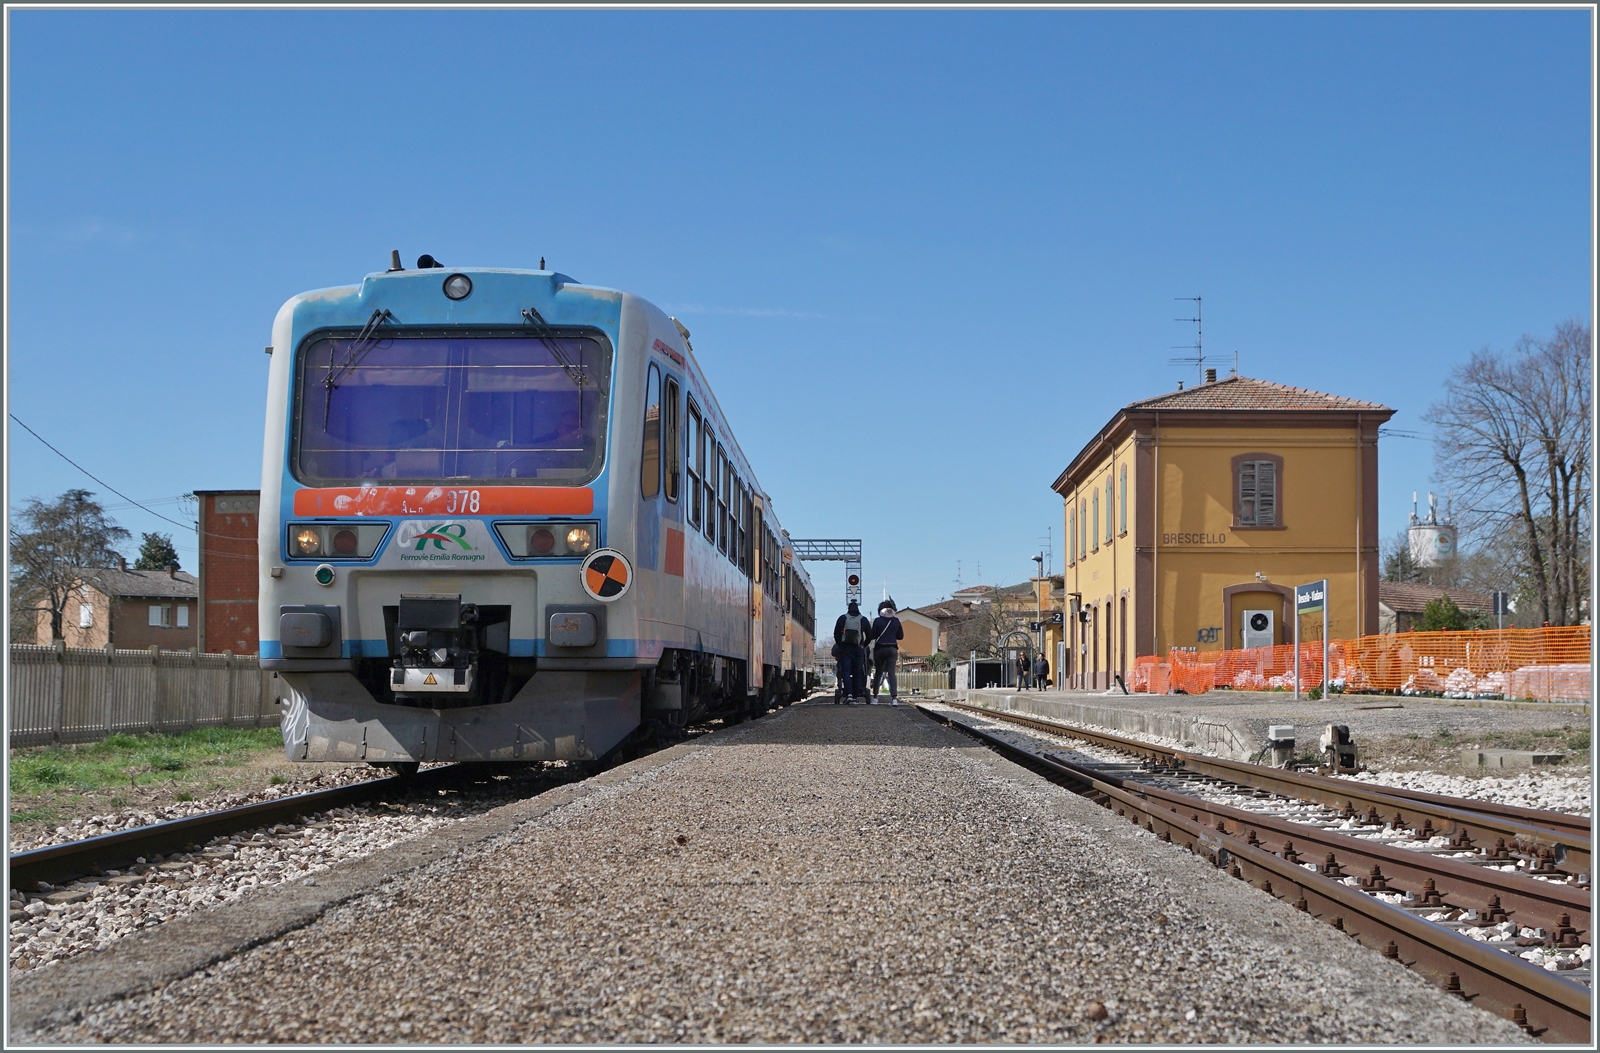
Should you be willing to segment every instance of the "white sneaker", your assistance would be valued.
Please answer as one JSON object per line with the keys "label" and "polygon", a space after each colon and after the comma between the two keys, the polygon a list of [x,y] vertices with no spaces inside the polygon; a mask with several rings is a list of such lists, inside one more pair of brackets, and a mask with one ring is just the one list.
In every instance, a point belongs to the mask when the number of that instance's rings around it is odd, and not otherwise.
{"label": "white sneaker", "polygon": [[875,696],[869,702],[869,704],[874,706],[879,704]]}
{"label": "white sneaker", "polygon": [[900,704],[897,699],[892,699],[890,703],[891,706],[898,707]]}

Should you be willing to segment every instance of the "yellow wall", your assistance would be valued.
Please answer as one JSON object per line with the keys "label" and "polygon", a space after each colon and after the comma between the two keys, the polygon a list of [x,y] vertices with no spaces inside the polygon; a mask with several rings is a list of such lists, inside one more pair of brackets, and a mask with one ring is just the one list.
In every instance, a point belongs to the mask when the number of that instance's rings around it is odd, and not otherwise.
{"label": "yellow wall", "polygon": [[[1313,428],[1299,425],[1280,428],[1162,428],[1156,444],[1158,491],[1155,575],[1158,587],[1157,654],[1175,646],[1212,650],[1238,646],[1240,602],[1233,604],[1232,625],[1223,626],[1223,587],[1254,582],[1259,571],[1273,584],[1291,587],[1323,578],[1329,579],[1329,634],[1333,639],[1359,636],[1358,616],[1361,588],[1358,558],[1361,515],[1360,453],[1357,428]],[[1285,460],[1278,484],[1279,529],[1240,529],[1233,524],[1233,457],[1254,452],[1274,453]],[[1302,638],[1321,634],[1319,615],[1304,620]],[[1279,617],[1279,643],[1291,642],[1294,628]]]}
{"label": "yellow wall", "polygon": [[[1072,542],[1075,512],[1079,551],[1068,551],[1064,574],[1070,634],[1072,593],[1080,594],[1084,607],[1099,607],[1098,634],[1082,623],[1072,635],[1075,673],[1102,671],[1084,686],[1107,687],[1105,605],[1111,600],[1112,671],[1126,671],[1137,655],[1165,655],[1171,646],[1213,650],[1241,646],[1240,622],[1243,609],[1273,607],[1279,643],[1291,642],[1294,627],[1262,587],[1234,597],[1229,624],[1224,624],[1224,588],[1256,584],[1258,572],[1271,584],[1290,588],[1326,577],[1329,582],[1329,636],[1347,639],[1378,628],[1359,624],[1372,574],[1360,566],[1362,517],[1375,519],[1376,509],[1362,507],[1375,491],[1375,480],[1363,485],[1363,451],[1358,424],[1326,426],[1301,419],[1271,427],[1234,425],[1159,427],[1147,431],[1143,449],[1132,432],[1078,477],[1064,495],[1063,537]],[[1278,486],[1278,529],[1253,529],[1234,526],[1234,456],[1264,452],[1284,459]],[[1106,542],[1106,479],[1115,479],[1113,540]],[[1084,546],[1082,509],[1094,528],[1094,495],[1101,505],[1097,536]],[[1128,466],[1127,533],[1122,530],[1120,471]],[[1302,624],[1302,640],[1321,636],[1321,616],[1308,616]],[[1119,602],[1126,595],[1128,604],[1126,652],[1115,639],[1122,631]],[[1098,651],[1082,664],[1084,638],[1098,635]]]}
{"label": "yellow wall", "polygon": [[[1079,481],[1077,487],[1066,494],[1062,534],[1070,544],[1074,535],[1073,512],[1079,512],[1076,529],[1078,552],[1069,552],[1064,574],[1068,628],[1070,632],[1074,594],[1078,594],[1081,608],[1098,608],[1095,621],[1068,636],[1074,647],[1074,674],[1086,669],[1126,671],[1138,654],[1135,583],[1135,534],[1138,521],[1137,480],[1133,437],[1129,437]],[[1128,606],[1126,647],[1121,644],[1120,601],[1126,597]],[[1123,528],[1121,469],[1127,467],[1127,503],[1126,532]],[[1111,538],[1107,541],[1107,480],[1113,484]],[[1108,620],[1112,635],[1109,666],[1106,654]],[[1084,538],[1084,520],[1088,520],[1091,536]],[[1084,643],[1094,652],[1084,661]],[[1103,613],[1109,602],[1112,613],[1109,619]],[[1097,497],[1099,506],[1098,525],[1094,511]]]}

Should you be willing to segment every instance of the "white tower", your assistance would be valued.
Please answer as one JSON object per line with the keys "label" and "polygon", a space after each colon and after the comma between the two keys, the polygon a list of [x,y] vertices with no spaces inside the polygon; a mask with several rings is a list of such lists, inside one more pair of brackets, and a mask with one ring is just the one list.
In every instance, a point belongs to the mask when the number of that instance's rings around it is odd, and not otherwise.
{"label": "white tower", "polygon": [[1419,518],[1416,508],[1416,491],[1413,495],[1413,509],[1408,530],[1408,546],[1412,561],[1419,567],[1434,567],[1456,555],[1457,528],[1449,522],[1450,517],[1448,512],[1441,518],[1438,513],[1435,494],[1429,493],[1429,511],[1426,519]]}

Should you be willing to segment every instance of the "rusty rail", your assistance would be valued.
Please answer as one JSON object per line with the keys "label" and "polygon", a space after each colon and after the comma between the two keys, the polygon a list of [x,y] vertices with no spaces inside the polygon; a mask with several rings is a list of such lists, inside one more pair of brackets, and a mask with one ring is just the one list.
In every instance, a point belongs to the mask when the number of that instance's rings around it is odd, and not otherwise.
{"label": "rusty rail", "polygon": [[1329,922],[1359,942],[1429,978],[1440,987],[1519,1024],[1529,1033],[1550,1042],[1587,1044],[1591,1032],[1591,993],[1584,987],[1406,911],[1192,819],[1104,779],[1099,773],[1011,743],[919,705],[918,710],[938,721],[956,726],[999,751],[1044,768],[1092,792],[1102,804],[1168,842],[1176,842],[1279,899],[1295,896],[1293,906]]}
{"label": "rusty rail", "polygon": [[1569,874],[1591,874],[1591,848],[1588,821],[1579,817],[1519,808],[1516,813],[1531,813],[1537,820],[1507,813],[1506,806],[1479,807],[1459,799],[1419,793],[1393,792],[1388,786],[1379,789],[1357,782],[1222,759],[1034,717],[942,699],[941,704],[1066,737],[1078,738],[1129,752],[1160,764],[1350,812],[1365,813],[1399,826],[1410,826],[1439,834],[1465,835],[1470,841],[1502,839],[1532,856],[1547,848],[1556,867]]}

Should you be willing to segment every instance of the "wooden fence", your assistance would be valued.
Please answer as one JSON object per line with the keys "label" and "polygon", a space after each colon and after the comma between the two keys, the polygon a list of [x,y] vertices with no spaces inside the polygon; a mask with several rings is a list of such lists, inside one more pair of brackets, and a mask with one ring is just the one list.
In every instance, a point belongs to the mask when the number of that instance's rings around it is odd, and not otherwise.
{"label": "wooden fence", "polygon": [[65,648],[59,640],[54,646],[11,645],[7,701],[7,725],[10,747],[98,741],[115,733],[169,733],[209,726],[260,727],[278,724],[277,700],[285,687],[272,673],[260,670],[256,655],[206,654],[190,651],[132,650]]}

